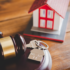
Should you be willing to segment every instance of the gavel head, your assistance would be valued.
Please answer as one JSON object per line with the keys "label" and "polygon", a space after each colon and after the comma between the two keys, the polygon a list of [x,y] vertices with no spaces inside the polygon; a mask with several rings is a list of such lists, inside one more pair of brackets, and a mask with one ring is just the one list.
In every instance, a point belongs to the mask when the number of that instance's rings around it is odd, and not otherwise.
{"label": "gavel head", "polygon": [[10,58],[23,54],[26,50],[26,44],[25,40],[23,36],[19,34],[17,34],[13,37],[11,36],[3,37],[2,33],[0,33],[0,55],[1,53],[0,57],[3,59],[7,59]]}

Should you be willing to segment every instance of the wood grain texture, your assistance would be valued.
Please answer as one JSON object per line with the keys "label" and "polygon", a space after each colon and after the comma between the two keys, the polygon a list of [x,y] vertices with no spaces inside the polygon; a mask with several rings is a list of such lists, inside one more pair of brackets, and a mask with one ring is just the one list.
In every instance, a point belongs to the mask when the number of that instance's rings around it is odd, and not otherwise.
{"label": "wood grain texture", "polygon": [[63,43],[60,43],[46,40],[41,40],[43,41],[49,45],[49,50],[51,54],[52,58],[52,70],[63,70],[69,68],[70,68],[70,33],[66,33],[65,40]]}
{"label": "wood grain texture", "polygon": [[32,16],[33,15],[27,15],[29,16],[18,17],[20,18],[11,19],[7,21],[4,21],[0,22],[0,31],[3,32],[3,36],[5,36],[12,35],[18,33],[23,32],[29,21]]}
{"label": "wood grain texture", "polygon": [[28,14],[28,10],[29,10],[34,0],[0,0],[0,31],[2,31],[4,36],[11,35],[24,31],[25,28],[28,23],[28,22],[31,17],[32,13]]}
{"label": "wood grain texture", "polygon": [[70,0],[69,1],[69,7],[70,5]]}
{"label": "wood grain texture", "polygon": [[31,6],[34,1],[35,0],[1,0],[0,3],[0,21],[6,20],[18,17],[28,15],[28,10],[29,10]]}
{"label": "wood grain texture", "polygon": [[63,70],[70,70],[70,68],[66,69]]}

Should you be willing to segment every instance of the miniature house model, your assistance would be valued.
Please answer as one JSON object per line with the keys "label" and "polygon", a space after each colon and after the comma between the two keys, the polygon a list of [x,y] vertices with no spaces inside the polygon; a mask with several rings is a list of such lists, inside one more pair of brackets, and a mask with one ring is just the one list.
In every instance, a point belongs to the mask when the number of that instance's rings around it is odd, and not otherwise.
{"label": "miniature house model", "polygon": [[[33,12],[33,27],[45,28],[46,29],[58,30],[62,23],[61,21],[63,21],[63,18],[56,13],[55,12],[55,11],[51,9],[51,8],[46,5],[44,5],[44,6],[38,9]],[[39,13],[39,14],[38,15],[38,13]]]}
{"label": "miniature house model", "polygon": [[69,0],[35,0],[35,1],[31,7],[29,11],[29,13],[33,11],[33,25],[32,30],[33,28],[37,28],[40,29],[38,28],[43,29],[56,30],[58,30],[56,31],[60,30],[63,22],[63,20],[65,17],[65,16],[67,9]]}
{"label": "miniature house model", "polygon": [[69,12],[67,10],[69,2],[69,0],[35,0],[28,12],[28,13],[33,12],[33,16],[30,21],[24,32],[24,36],[34,37],[43,39],[47,39],[56,41],[63,42],[64,40],[65,35],[66,31],[66,29],[68,18]]}

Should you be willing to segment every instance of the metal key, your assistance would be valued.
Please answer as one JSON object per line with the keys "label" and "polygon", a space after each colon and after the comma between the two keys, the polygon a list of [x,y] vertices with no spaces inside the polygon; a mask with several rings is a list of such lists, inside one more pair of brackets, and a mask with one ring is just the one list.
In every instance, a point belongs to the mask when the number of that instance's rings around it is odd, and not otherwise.
{"label": "metal key", "polygon": [[[31,40],[33,41],[29,41],[31,42],[25,46],[28,48],[34,48],[35,49],[36,48],[44,50],[47,50],[49,47],[45,42],[37,40]],[[48,47],[43,47],[40,45],[42,43],[44,44]]]}
{"label": "metal key", "polygon": [[39,46],[36,45],[36,41],[38,40],[32,40],[32,42],[31,40],[29,44],[26,44],[26,47],[29,48],[37,48]]}

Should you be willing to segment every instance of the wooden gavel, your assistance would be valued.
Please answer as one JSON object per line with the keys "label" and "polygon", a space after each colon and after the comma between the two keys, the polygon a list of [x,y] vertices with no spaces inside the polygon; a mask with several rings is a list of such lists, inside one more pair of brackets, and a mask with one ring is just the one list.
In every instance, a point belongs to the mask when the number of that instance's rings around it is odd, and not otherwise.
{"label": "wooden gavel", "polygon": [[4,60],[10,58],[17,56],[25,52],[26,50],[26,43],[23,36],[19,34],[16,34],[15,37],[10,36],[4,37],[3,36],[2,32],[0,32],[0,60]]}
{"label": "wooden gavel", "polygon": [[[32,50],[32,49],[27,49],[27,51],[26,51],[26,46],[27,45],[24,39],[24,37],[21,35],[20,34],[17,34],[13,38],[12,36],[4,37],[2,36],[2,33],[0,32],[0,59],[2,62],[3,60],[8,59],[17,56],[21,54],[24,53],[25,55],[23,55],[24,59],[21,59],[23,63],[20,64],[21,65],[22,64],[22,66],[24,66],[25,65],[26,67],[23,67],[23,69],[27,68],[27,70],[28,70],[28,68],[30,68],[30,66],[32,63],[33,67],[35,67],[35,62],[30,61],[32,62],[28,61],[28,60],[26,60],[28,58],[27,53],[29,53],[29,50]],[[52,67],[52,59],[51,56],[48,50],[43,50],[44,51],[44,56],[42,62],[40,64],[36,64],[40,66],[36,68],[36,70],[51,70],[51,67]],[[25,52],[26,51],[26,52]],[[24,53],[25,52],[25,53]],[[25,55],[26,55],[26,56]],[[23,61],[24,61],[24,62]],[[26,65],[27,64],[27,65]],[[21,67],[21,66],[20,66]],[[18,67],[17,68],[18,68]],[[34,69],[34,68],[33,69]]]}

